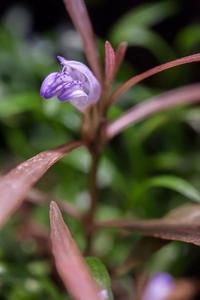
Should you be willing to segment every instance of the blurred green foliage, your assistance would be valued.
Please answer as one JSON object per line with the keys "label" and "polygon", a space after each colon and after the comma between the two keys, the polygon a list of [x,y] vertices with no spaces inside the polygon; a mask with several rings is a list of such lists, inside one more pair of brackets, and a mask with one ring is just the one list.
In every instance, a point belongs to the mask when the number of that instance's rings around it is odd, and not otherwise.
{"label": "blurred green foliage", "polygon": [[143,47],[147,49],[153,53],[156,57],[162,61],[164,59],[172,59],[175,55],[172,49],[162,37],[155,32],[151,27],[155,25],[169,17],[175,14],[177,10],[176,2],[163,1],[155,3],[143,4],[124,15],[113,27],[110,36],[110,38],[116,46],[123,40],[128,42],[130,46],[138,46]]}
{"label": "blurred green foliage", "polygon": [[[162,216],[171,209],[189,201],[199,201],[200,181],[200,154],[199,149],[200,115],[199,108],[187,107],[158,114],[127,130],[108,145],[104,151],[98,174],[99,200],[97,215],[99,219],[116,218],[122,216],[151,218]],[[2,172],[37,153],[63,143],[80,135],[79,129],[82,117],[72,106],[58,102],[54,99],[47,101],[42,100],[39,95],[40,84],[44,76],[50,72],[59,68],[54,59],[57,53],[62,53],[66,58],[83,59],[80,43],[76,33],[70,29],[51,31],[42,36],[33,34],[27,37],[26,33],[5,17],[0,26],[0,133],[1,137],[0,160]],[[17,214],[1,233],[0,242],[0,300],[51,299],[55,300],[68,299],[61,283],[56,276],[48,255],[40,250],[37,238],[28,237],[30,232],[24,237],[20,235],[21,223],[25,225],[30,221],[38,223],[48,231],[48,205],[31,207],[27,204],[27,218],[23,221],[23,212]],[[199,33],[200,23],[189,24],[181,29],[174,37],[174,42],[171,46],[154,29],[154,25],[158,26],[160,22],[179,13],[178,1],[169,0],[142,5],[125,15],[108,29],[110,40],[116,45],[123,40],[127,40],[131,47],[139,46],[151,52],[159,63],[183,55],[187,55],[200,50],[200,37]],[[81,211],[86,211],[88,206],[87,177],[90,158],[85,149],[75,151],[58,163],[46,174],[37,187],[56,197],[69,201],[79,207]],[[200,251],[193,246],[171,242],[155,254],[145,267],[152,271],[167,271],[179,276],[190,276],[191,264],[197,265],[192,274],[200,276]],[[110,111],[110,118],[115,118],[132,105],[168,88],[171,81],[174,86],[191,82],[191,77],[198,67],[193,65],[181,67],[179,71],[173,70],[155,77],[150,84],[144,83],[129,91]],[[128,238],[114,231],[99,231],[93,242],[94,250],[109,269],[122,264],[132,247],[137,244],[140,237],[135,235]],[[66,215],[67,221],[79,246],[83,251],[85,238],[80,224]],[[135,67],[126,61],[121,68],[116,86],[137,72]],[[132,277],[130,273],[125,276],[123,285],[127,288]],[[187,259],[192,252],[193,259]]]}

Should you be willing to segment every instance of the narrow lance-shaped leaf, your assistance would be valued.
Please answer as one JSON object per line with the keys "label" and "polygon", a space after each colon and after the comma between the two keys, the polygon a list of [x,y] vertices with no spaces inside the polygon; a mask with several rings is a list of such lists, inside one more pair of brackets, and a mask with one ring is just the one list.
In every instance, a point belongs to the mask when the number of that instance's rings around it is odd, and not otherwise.
{"label": "narrow lance-shaped leaf", "polygon": [[153,177],[145,181],[144,185],[144,189],[147,189],[153,187],[162,187],[170,189],[178,192],[189,199],[196,202],[200,202],[200,192],[191,184],[187,181],[179,177],[170,175],[163,175],[159,176]]}
{"label": "narrow lance-shaped leaf", "polygon": [[194,62],[196,62],[200,61],[200,54],[198,53],[196,54],[171,61],[155,67],[142,73],[131,78],[116,90],[112,95],[110,99],[110,104],[114,102],[116,99],[118,97],[128,89],[147,78],[153,75],[163,71],[174,67],[177,66]]}
{"label": "narrow lance-shaped leaf", "polygon": [[72,142],[68,144],[61,146],[57,148],[42,152],[22,163],[12,170],[5,176],[1,177],[0,182],[0,227],[2,227],[7,220],[15,211],[21,204],[25,197],[28,192],[35,183],[45,174],[47,170],[67,153],[80,146],[81,142]]}
{"label": "narrow lance-shaped leaf", "polygon": [[131,26],[135,26],[138,25],[144,27],[150,27],[154,26],[160,22],[161,22],[170,17],[177,11],[177,4],[173,2],[173,3],[166,1],[162,1],[160,2],[146,3],[142,3],[139,5],[130,10],[117,21],[116,25],[114,25],[114,29],[116,32],[116,29],[120,30],[122,28],[123,31],[127,31],[129,30]]}
{"label": "narrow lance-shaped leaf", "polygon": [[100,293],[102,300],[113,300],[113,297],[111,287],[111,282],[109,274],[105,266],[98,257],[87,257],[86,260],[87,265],[88,263],[89,269],[90,271],[97,284],[97,285],[100,289]]}
{"label": "narrow lance-shaped leaf", "polygon": [[122,39],[127,41],[131,46],[138,46],[146,49],[153,53],[158,59],[174,58],[175,54],[173,50],[163,38],[156,33],[154,29],[151,29],[152,26],[162,21],[168,17],[173,15],[177,10],[177,6],[176,1],[159,1],[151,4],[149,0],[145,5],[143,1],[139,1],[143,3],[137,6],[130,10],[126,14],[119,18],[111,29],[110,37],[113,43],[115,44],[119,43]]}
{"label": "narrow lance-shaped leaf", "polygon": [[112,81],[114,76],[115,64],[115,53],[113,48],[109,41],[106,41],[105,44],[105,84],[110,85]]}
{"label": "narrow lance-shaped leaf", "polygon": [[97,228],[100,227],[123,229],[126,229],[131,232],[137,232],[147,236],[151,236],[163,239],[170,240],[174,240],[181,241],[194,244],[200,246],[200,205],[196,204],[191,205],[186,205],[179,207],[175,209],[163,218],[159,219],[143,220],[111,220],[97,223]]}
{"label": "narrow lance-shaped leaf", "polygon": [[60,211],[56,203],[52,201],[50,208],[51,235],[51,239],[53,251],[54,256],[57,270],[66,288],[75,300],[85,300],[89,299],[96,300],[101,300],[98,289],[95,282],[94,282],[81,254],[74,241],[68,228],[64,222]]}
{"label": "narrow lance-shaped leaf", "polygon": [[110,43],[111,42],[106,41],[105,46],[105,83],[109,88],[115,78],[116,75],[124,58],[127,48],[128,44],[125,42],[120,43],[119,47],[117,48],[116,52],[115,52]]}
{"label": "narrow lance-shaped leaf", "polygon": [[87,9],[83,0],[64,0],[64,3],[67,10],[76,28],[76,29],[80,34],[82,39],[85,52],[86,56],[91,67],[91,68],[98,79],[101,80],[101,71],[98,52],[94,34],[90,19],[88,14]]}
{"label": "narrow lance-shaped leaf", "polygon": [[120,44],[115,53],[116,57],[115,58],[115,74],[117,73],[119,68],[120,68],[120,66],[124,59],[124,55],[125,56],[128,45],[128,43],[127,42],[124,42],[120,43]]}
{"label": "narrow lance-shaped leaf", "polygon": [[135,124],[147,117],[157,112],[163,111],[178,105],[188,104],[198,102],[200,101],[200,84],[195,84],[173,90],[152,98],[149,100],[135,106],[115,121],[108,125],[105,131],[105,138],[108,139],[113,137],[119,133],[127,127],[133,124]]}
{"label": "narrow lance-shaped leaf", "polygon": [[[110,42],[106,40],[105,45],[105,80],[104,85],[105,89],[105,93],[109,92],[116,75],[122,62],[124,58],[125,53],[127,48],[127,44],[126,42],[122,42],[117,49],[116,52],[114,50]],[[110,104],[109,101],[106,100],[105,107],[105,111],[107,110]]]}

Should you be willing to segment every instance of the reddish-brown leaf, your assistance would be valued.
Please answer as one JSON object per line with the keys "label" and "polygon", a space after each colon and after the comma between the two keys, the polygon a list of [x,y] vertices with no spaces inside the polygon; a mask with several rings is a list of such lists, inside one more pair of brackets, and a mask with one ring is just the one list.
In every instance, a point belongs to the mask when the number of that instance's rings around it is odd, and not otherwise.
{"label": "reddish-brown leaf", "polygon": [[200,101],[200,84],[195,84],[173,90],[152,98],[149,100],[135,106],[115,121],[111,123],[111,124],[107,126],[105,134],[107,140],[113,137],[129,126],[137,123],[143,119],[157,112],[163,111],[178,105],[188,104],[198,102]]}
{"label": "reddish-brown leaf", "polygon": [[118,71],[122,62],[123,62],[125,54],[126,54],[127,46],[128,48],[128,44],[127,42],[124,42],[120,43],[120,44],[115,53],[116,57],[115,55],[115,73],[114,71],[115,75]]}
{"label": "reddish-brown leaf", "polygon": [[100,297],[98,295],[99,292],[95,282],[94,282],[86,265],[83,258],[72,237],[68,228],[64,222],[60,211],[56,203],[52,201],[50,208],[51,235],[51,240],[52,244],[53,252],[55,259],[57,270],[66,288],[75,300],[85,300],[89,299],[96,300],[100,300]]}
{"label": "reddish-brown leaf", "polygon": [[115,66],[115,53],[112,47],[112,46],[109,41],[106,41],[105,44],[105,76],[106,84],[108,84],[109,85],[112,81],[114,76]]}
{"label": "reddish-brown leaf", "polygon": [[26,195],[32,186],[45,174],[47,170],[67,153],[80,146],[81,142],[72,142],[68,144],[61,146],[57,148],[42,152],[22,163],[12,170],[5,176],[1,177],[0,182],[0,227],[2,227],[7,220],[16,209],[20,206]]}
{"label": "reddish-brown leaf", "polygon": [[174,67],[177,66],[189,63],[196,62],[200,61],[200,54],[198,53],[196,54],[178,59],[171,61],[161,65],[155,67],[142,73],[131,78],[116,90],[113,94],[110,99],[110,104],[114,102],[116,99],[118,97],[124,92],[139,82],[153,75],[163,71]]}
{"label": "reddish-brown leaf", "polygon": [[97,223],[97,227],[104,227],[122,229],[127,229],[128,231],[137,232],[147,236],[151,236],[163,239],[181,241],[194,244],[200,246],[200,204],[195,204],[191,205],[186,205],[173,210],[172,212],[165,217],[160,219],[146,220],[111,220]]}
{"label": "reddish-brown leaf", "polygon": [[98,52],[95,38],[93,30],[90,19],[88,14],[87,9],[83,0],[64,0],[64,3],[67,10],[72,20],[77,31],[78,31],[81,36],[86,56],[89,63],[94,73],[99,80],[101,80],[101,71]]}

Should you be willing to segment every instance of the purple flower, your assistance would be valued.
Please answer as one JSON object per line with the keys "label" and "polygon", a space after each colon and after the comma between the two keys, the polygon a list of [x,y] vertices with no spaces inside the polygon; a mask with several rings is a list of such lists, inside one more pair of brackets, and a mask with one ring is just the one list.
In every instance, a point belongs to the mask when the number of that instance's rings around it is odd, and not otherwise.
{"label": "purple flower", "polygon": [[142,300],[165,300],[168,298],[172,291],[174,287],[174,282],[173,277],[166,273],[158,273],[152,277],[149,282],[145,290],[143,295]]}
{"label": "purple flower", "polygon": [[63,67],[61,71],[52,73],[47,76],[44,80],[41,87],[40,95],[46,99],[56,96],[59,101],[68,101],[78,109],[83,112],[89,105],[96,103],[99,100],[101,92],[101,88],[100,84],[96,78],[86,65],[76,61],[69,61],[62,57],[58,55],[58,60]]}

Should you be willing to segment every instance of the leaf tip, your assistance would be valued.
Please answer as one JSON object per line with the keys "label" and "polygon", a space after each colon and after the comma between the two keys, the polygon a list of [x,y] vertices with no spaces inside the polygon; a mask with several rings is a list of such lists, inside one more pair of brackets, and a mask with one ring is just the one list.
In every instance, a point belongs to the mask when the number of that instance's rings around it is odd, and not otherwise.
{"label": "leaf tip", "polygon": [[120,44],[121,47],[127,48],[128,46],[128,42],[126,41],[122,41]]}
{"label": "leaf tip", "polygon": [[110,42],[107,40],[105,42],[105,46],[108,47],[112,47]]}
{"label": "leaf tip", "polygon": [[58,211],[58,206],[56,202],[55,201],[51,201],[50,204],[50,211],[52,211],[52,212],[57,209]]}
{"label": "leaf tip", "polygon": [[111,43],[111,41],[110,43],[107,39],[105,42],[105,47],[106,55],[113,55],[111,56],[115,57],[115,52]]}
{"label": "leaf tip", "polygon": [[56,219],[58,219],[61,215],[60,209],[59,208],[56,202],[55,201],[51,201],[50,204],[50,218],[51,222]]}

